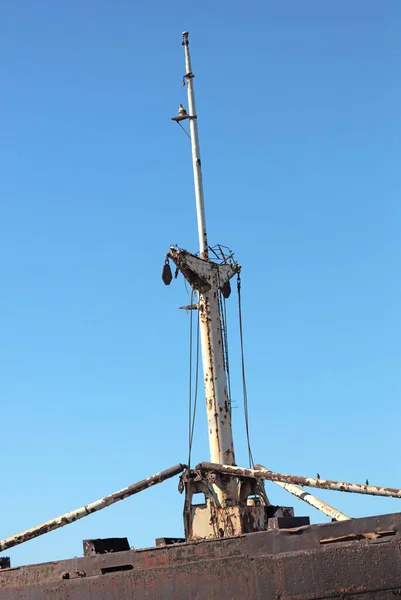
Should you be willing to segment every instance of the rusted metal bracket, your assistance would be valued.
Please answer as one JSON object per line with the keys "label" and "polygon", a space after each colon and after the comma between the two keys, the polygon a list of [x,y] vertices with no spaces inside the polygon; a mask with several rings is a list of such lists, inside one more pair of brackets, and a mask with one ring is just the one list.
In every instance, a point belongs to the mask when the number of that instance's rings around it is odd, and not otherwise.
{"label": "rusted metal bracket", "polygon": [[[213,471],[203,471],[195,469],[185,471],[180,478],[179,490],[181,494],[185,490],[184,517],[184,525],[186,540],[209,539],[219,537],[229,537],[245,533],[266,530],[269,518],[275,516],[293,516],[293,510],[286,507],[271,506],[268,500],[261,480],[246,477],[236,478]],[[229,499],[222,503],[219,496],[219,490],[223,489],[231,479],[238,488],[238,496],[235,502]],[[200,503],[195,495],[202,494],[204,499]]]}
{"label": "rusted metal bracket", "polygon": [[178,123],[184,120],[186,120],[190,118],[191,117],[187,114],[183,115],[179,115],[171,118],[171,120],[172,120]]}
{"label": "rusted metal bracket", "polygon": [[166,255],[167,259],[171,259],[182,273],[185,278],[193,288],[198,290],[203,293],[208,291],[215,286],[221,290],[225,283],[229,281],[234,275],[240,271],[240,266],[235,262],[220,264],[203,260],[197,256],[182,249],[171,246],[169,251]]}
{"label": "rusted metal bracket", "polygon": [[371,540],[375,540],[390,537],[396,535],[396,530],[388,530],[386,531],[377,531],[362,533],[356,533],[352,532],[344,535],[326,538],[320,539],[320,544],[330,544],[346,542],[350,541]]}
{"label": "rusted metal bracket", "polygon": [[82,571],[76,571],[72,572],[66,572],[62,574],[62,579],[66,579],[66,580],[82,578],[86,577],[86,572]]}
{"label": "rusted metal bracket", "polygon": [[167,537],[162,537],[160,538],[156,538],[155,541],[155,545],[158,547],[169,545],[173,545],[180,544],[185,542],[185,538]]}
{"label": "rusted metal bracket", "polygon": [[193,494],[202,493],[213,502],[216,507],[221,508],[221,506],[216,491],[213,486],[216,484],[216,477],[213,473],[209,473],[204,477],[199,471],[193,470],[186,470],[180,478],[179,490],[181,494],[185,489],[187,498],[186,501],[190,503],[192,498]]}
{"label": "rusted metal bracket", "polygon": [[170,119],[172,120],[178,123],[179,123],[184,120],[195,120],[197,119],[197,115],[191,115],[185,114],[187,115],[181,115],[173,117]]}
{"label": "rusted metal bracket", "polygon": [[183,464],[177,464],[177,465],[131,485],[119,491],[87,505],[24,531],[0,541],[0,552],[23,543],[29,540],[40,536],[69,524],[100,510],[117,502],[123,500],[148,488],[164,481],[182,472],[187,466]]}

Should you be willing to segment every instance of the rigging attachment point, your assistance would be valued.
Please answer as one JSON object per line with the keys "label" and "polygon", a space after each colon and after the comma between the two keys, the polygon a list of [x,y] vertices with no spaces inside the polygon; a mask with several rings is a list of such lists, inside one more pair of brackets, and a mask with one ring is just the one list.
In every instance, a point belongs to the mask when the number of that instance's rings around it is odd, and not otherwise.
{"label": "rigging attachment point", "polygon": [[170,285],[171,282],[173,278],[171,269],[168,258],[166,259],[162,272],[162,279],[163,283],[167,286]]}

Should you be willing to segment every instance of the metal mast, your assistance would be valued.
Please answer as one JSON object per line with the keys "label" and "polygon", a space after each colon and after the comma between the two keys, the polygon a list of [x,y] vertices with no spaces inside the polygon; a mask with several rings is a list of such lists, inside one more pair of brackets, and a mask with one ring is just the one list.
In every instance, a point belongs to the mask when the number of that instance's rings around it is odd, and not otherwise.
{"label": "metal mast", "polygon": [[[228,460],[230,464],[235,464],[230,410],[224,361],[221,326],[221,321],[218,300],[219,279],[215,277],[211,289],[205,293],[199,292],[199,307],[201,322],[200,326],[201,332],[202,354],[209,429],[210,456],[215,456],[220,464]],[[192,72],[189,47],[188,32],[183,32],[183,43],[185,54],[187,91],[194,177],[200,251],[201,258],[208,261],[208,250],[201,161],[200,154],[194,86],[194,76]]]}
{"label": "metal mast", "polygon": [[[184,76],[188,95],[188,114],[180,104],[178,117],[173,118],[178,122],[185,119],[189,119],[193,166],[200,253],[200,257],[183,250],[171,247],[166,259],[171,258],[198,295],[198,303],[196,307],[199,311],[201,338],[202,356],[208,425],[209,444],[211,461],[220,464],[235,465],[235,461],[231,420],[231,409],[228,395],[222,335],[222,325],[219,304],[219,293],[240,268],[238,264],[232,261],[219,264],[210,260],[207,236],[200,152],[198,133],[198,121],[196,111],[194,88],[194,75],[192,71],[189,47],[188,32],[184,32],[182,42],[185,52],[186,72]],[[216,492],[222,506],[237,504],[238,498],[237,482],[233,479],[222,477],[220,482],[216,486]]]}
{"label": "metal mast", "polygon": [[200,251],[201,258],[208,259],[208,248],[205,211],[202,173],[199,142],[197,117],[195,99],[194,86],[189,47],[188,32],[184,32],[182,44],[184,46],[186,71],[185,78],[187,86],[188,106],[193,165],[195,193],[197,213],[198,231]]}

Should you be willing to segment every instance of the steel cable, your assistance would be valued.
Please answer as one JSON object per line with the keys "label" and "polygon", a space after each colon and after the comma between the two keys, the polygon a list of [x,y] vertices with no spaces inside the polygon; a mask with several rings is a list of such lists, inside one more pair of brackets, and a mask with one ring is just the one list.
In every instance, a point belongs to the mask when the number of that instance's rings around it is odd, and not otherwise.
{"label": "steel cable", "polygon": [[238,273],[237,279],[238,301],[239,324],[240,336],[241,360],[243,394],[244,412],[246,432],[248,451],[249,463],[252,468],[254,464],[252,453],[250,441],[249,422],[248,401],[246,381],[245,370],[244,350],[243,337],[242,311],[241,296],[241,284],[240,273]]}
{"label": "steel cable", "polygon": [[[200,338],[199,311],[198,313],[196,339],[195,377],[194,394],[192,400],[192,394],[193,384],[192,386],[193,362],[193,311],[191,308],[190,313],[190,327],[189,325],[190,332],[189,337],[190,337],[189,360],[189,398],[188,421],[188,468],[190,468],[191,457],[197,408],[198,387],[199,377],[199,354]],[[193,305],[194,299],[194,292],[192,289],[191,294],[191,306]]]}

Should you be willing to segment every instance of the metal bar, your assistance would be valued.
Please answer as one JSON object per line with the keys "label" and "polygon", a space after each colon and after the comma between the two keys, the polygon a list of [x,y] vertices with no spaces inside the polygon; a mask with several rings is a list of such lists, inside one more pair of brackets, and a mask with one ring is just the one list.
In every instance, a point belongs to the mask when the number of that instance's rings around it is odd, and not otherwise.
{"label": "metal bar", "polygon": [[[231,422],[231,415],[227,390],[227,382],[224,359],[221,327],[221,317],[218,302],[218,291],[221,284],[218,269],[209,259],[201,163],[194,86],[194,76],[191,63],[188,37],[189,33],[184,31],[182,45],[184,46],[186,70],[185,79],[187,88],[195,193],[196,199],[198,230],[200,249],[200,257],[210,264],[208,282],[211,288],[207,291],[199,291],[199,299],[198,306],[199,310],[202,357],[208,423],[210,459],[223,464],[235,464],[233,437]],[[238,491],[235,481],[229,480],[220,487],[216,486],[216,492],[221,503],[225,505],[226,500],[236,503]]]}
{"label": "metal bar", "polygon": [[152,486],[162,482],[182,472],[187,467],[181,463],[177,465],[131,485],[121,490],[80,508],[55,518],[17,534],[0,541],[0,552],[62,527],[118,502]]}
{"label": "metal bar", "polygon": [[[304,489],[293,484],[276,481],[272,482],[281,487],[293,495],[320,511],[327,516],[336,520],[339,521],[349,520],[351,518],[330,505],[317,498],[304,490]],[[261,465],[255,465],[255,469],[258,470],[262,469],[267,471],[269,470]]]}
{"label": "metal bar", "polygon": [[201,258],[208,258],[208,248],[203,186],[200,152],[196,109],[193,78],[189,49],[188,32],[183,32],[183,44],[185,52],[186,73],[185,78],[187,86],[188,104],[190,128],[194,178],[198,226],[198,232]]}
{"label": "metal bar", "polygon": [[327,516],[336,520],[336,521],[340,521],[349,520],[350,517],[339,511],[330,505],[326,503],[318,498],[307,492],[302,488],[293,484],[274,481],[274,483],[289,492],[293,495],[302,500],[311,506],[315,508]]}
{"label": "metal bar", "polygon": [[198,465],[196,469],[209,471],[213,471],[238,477],[245,477],[265,479],[277,482],[296,484],[303,486],[322,489],[328,489],[336,491],[356,493],[378,496],[401,498],[401,489],[350,483],[337,481],[314,478],[307,478],[302,476],[282,474],[267,470],[248,469],[226,465],[221,465],[213,463],[203,462]]}

